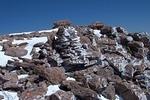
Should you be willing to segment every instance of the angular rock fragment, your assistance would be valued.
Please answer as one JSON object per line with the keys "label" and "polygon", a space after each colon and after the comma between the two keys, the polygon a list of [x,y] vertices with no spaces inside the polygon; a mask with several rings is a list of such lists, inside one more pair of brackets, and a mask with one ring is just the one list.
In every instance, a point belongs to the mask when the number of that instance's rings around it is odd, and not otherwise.
{"label": "angular rock fragment", "polygon": [[75,97],[72,92],[66,92],[61,90],[59,91],[58,91],[55,93],[51,95],[46,97],[46,100],[75,100]]}

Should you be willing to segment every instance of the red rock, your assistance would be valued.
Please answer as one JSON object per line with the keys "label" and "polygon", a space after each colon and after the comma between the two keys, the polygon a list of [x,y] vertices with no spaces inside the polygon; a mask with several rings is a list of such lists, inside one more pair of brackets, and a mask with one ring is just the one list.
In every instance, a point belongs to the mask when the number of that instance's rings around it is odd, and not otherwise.
{"label": "red rock", "polygon": [[99,30],[104,27],[104,24],[100,22],[96,21],[98,22],[92,23],[94,24],[89,25],[90,28]]}
{"label": "red rock", "polygon": [[21,93],[20,100],[42,100],[40,99],[44,98],[44,94],[46,93],[47,89],[46,87],[39,87],[35,88],[31,88],[26,90]]}
{"label": "red rock", "polygon": [[65,72],[64,68],[60,67],[52,67],[46,68],[41,66],[37,66],[37,68],[35,69],[37,73],[38,74],[46,79],[51,83],[54,84],[58,84],[65,80],[66,79]]}
{"label": "red rock", "polygon": [[82,100],[97,100],[98,99],[97,94],[96,92],[88,88],[80,87],[82,86],[78,85],[80,84],[75,81],[63,81],[63,82],[60,87],[60,88],[65,90],[69,90],[75,95],[77,99]]}
{"label": "red rock", "polygon": [[22,48],[16,47],[17,48],[11,47],[13,48],[9,48],[5,51],[5,55],[11,56],[14,57],[18,57],[25,56],[26,55],[28,51]]}
{"label": "red rock", "polygon": [[55,93],[47,97],[46,96],[46,100],[74,100],[75,98],[72,92],[67,92],[60,90]]}
{"label": "red rock", "polygon": [[66,26],[64,27],[69,26],[71,25],[71,22],[67,20],[60,20],[55,22],[54,23],[54,27],[52,28],[57,28],[61,26]]}

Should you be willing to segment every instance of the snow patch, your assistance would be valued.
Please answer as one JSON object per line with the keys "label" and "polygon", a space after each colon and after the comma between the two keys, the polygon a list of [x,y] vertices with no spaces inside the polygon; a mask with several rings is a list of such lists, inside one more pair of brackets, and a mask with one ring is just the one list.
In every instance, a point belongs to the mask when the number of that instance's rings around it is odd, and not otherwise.
{"label": "snow patch", "polygon": [[35,32],[33,31],[29,32],[26,32],[14,33],[9,34],[10,36],[17,35],[29,34]]}
{"label": "snow patch", "polygon": [[38,52],[41,50],[39,47],[35,47],[35,51]]}
{"label": "snow patch", "polygon": [[25,78],[29,76],[28,74],[21,74],[23,75],[18,75],[18,79],[20,79]]}
{"label": "snow patch", "polygon": [[0,95],[4,96],[4,99],[1,100],[19,100],[19,97],[17,96],[17,92],[13,92],[5,91],[0,91]]}
{"label": "snow patch", "polygon": [[9,41],[6,39],[4,39],[1,41],[0,42],[1,43]]}
{"label": "snow patch", "polygon": [[4,54],[6,53],[3,51],[2,50],[2,46],[0,46],[0,66],[2,66],[2,67],[6,66],[6,65],[9,59],[10,60],[14,61],[14,59],[19,60],[19,62],[21,62],[23,61],[17,58],[19,57],[12,57]]}
{"label": "snow patch", "polygon": [[77,81],[75,79],[71,77],[67,77],[66,80],[68,80]]}
{"label": "snow patch", "polygon": [[0,51],[1,51],[3,47],[0,45]]}
{"label": "snow patch", "polygon": [[[30,32],[26,32],[14,33],[9,34],[9,36],[16,35],[17,35],[30,34],[34,32],[36,32],[36,31],[32,31]],[[37,31],[39,33],[48,32],[58,31],[58,28],[55,29],[47,30],[45,30]]]}
{"label": "snow patch", "polygon": [[13,57],[5,55],[5,52],[1,51],[0,52],[0,66],[4,67],[5,65],[6,67],[7,62],[9,61],[7,60],[12,60]]}
{"label": "snow patch", "polygon": [[58,91],[59,89],[60,91],[59,86],[60,85],[49,85],[48,88],[48,92],[47,90],[46,96],[48,96]]}
{"label": "snow patch", "polygon": [[93,32],[97,37],[101,37],[102,35],[100,32],[102,31],[98,30],[93,30]]}
{"label": "snow patch", "polygon": [[116,99],[114,100],[123,100],[123,98],[121,96],[117,95],[115,95]]}
{"label": "snow patch", "polygon": [[[110,100],[106,98],[102,95],[99,96],[98,94],[98,99],[101,100]],[[123,100],[123,98],[121,96],[117,95],[115,95],[116,99],[114,100]]]}
{"label": "snow patch", "polygon": [[98,94],[98,99],[101,100],[110,100],[106,98],[102,95],[99,96]]}
{"label": "snow patch", "polygon": [[15,40],[11,43],[14,44],[18,44],[18,45],[22,43],[27,42],[28,43],[26,47],[25,46],[26,51],[27,49],[28,51],[27,55],[26,55],[21,58],[26,58],[31,59],[32,57],[32,55],[30,54],[34,45],[40,42],[46,43],[47,41],[47,37],[33,37],[35,38],[21,40]]}
{"label": "snow patch", "polygon": [[53,32],[53,31],[57,32],[58,30],[58,28],[54,28],[56,29],[46,30],[37,31],[40,33],[47,32]]}

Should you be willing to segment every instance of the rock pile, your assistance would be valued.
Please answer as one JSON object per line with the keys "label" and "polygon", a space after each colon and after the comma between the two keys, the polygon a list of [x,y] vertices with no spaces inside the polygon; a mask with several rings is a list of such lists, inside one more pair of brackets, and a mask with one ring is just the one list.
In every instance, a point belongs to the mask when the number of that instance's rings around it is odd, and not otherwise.
{"label": "rock pile", "polygon": [[[46,32],[38,33],[40,32],[35,32],[30,34],[9,36],[0,36],[0,56],[2,55],[6,58],[10,57],[6,65],[0,65],[0,98],[8,97],[8,94],[4,93],[3,95],[3,91],[15,92],[20,100],[85,100],[130,100],[150,100],[150,39],[149,35],[142,33],[130,33],[121,27],[114,27],[108,26],[98,22],[88,26],[71,26],[70,22],[66,21],[59,21],[53,25],[58,28],[58,31]],[[14,44],[13,41],[17,41],[32,40],[35,36],[39,38],[45,36],[47,37],[47,42],[43,42],[39,41],[35,43],[26,42],[22,42],[18,44]],[[32,49],[30,53],[28,49],[31,44],[33,45]],[[28,53],[32,58],[25,58]]]}
{"label": "rock pile", "polygon": [[88,60],[86,56],[87,56],[87,51],[83,48],[81,43],[80,42],[80,38],[81,37],[77,36],[77,30],[76,32],[75,28],[72,27],[64,28],[61,27],[61,29],[60,27],[56,35],[56,39],[54,41],[54,49],[59,53],[61,58],[63,59],[62,66],[64,66],[65,68],[65,66],[69,68],[65,70],[67,70],[71,68],[71,66],[76,66],[74,67],[78,66],[85,67],[81,65],[84,65],[88,63]]}

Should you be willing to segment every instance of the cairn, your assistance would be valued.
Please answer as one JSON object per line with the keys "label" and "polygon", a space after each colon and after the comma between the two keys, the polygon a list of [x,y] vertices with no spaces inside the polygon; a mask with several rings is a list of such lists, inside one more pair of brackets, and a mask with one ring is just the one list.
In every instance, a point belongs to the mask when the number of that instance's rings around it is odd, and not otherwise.
{"label": "cairn", "polygon": [[76,32],[75,28],[71,27],[67,27],[67,28],[60,27],[56,35],[55,44],[54,46],[56,50],[60,55],[63,60],[63,66],[70,65],[68,66],[73,65],[77,65],[75,66],[79,65],[82,66],[80,65],[84,65],[88,63],[88,59],[86,57],[88,53],[86,51],[82,46],[82,44],[80,42],[80,38],[77,34],[77,30]]}

